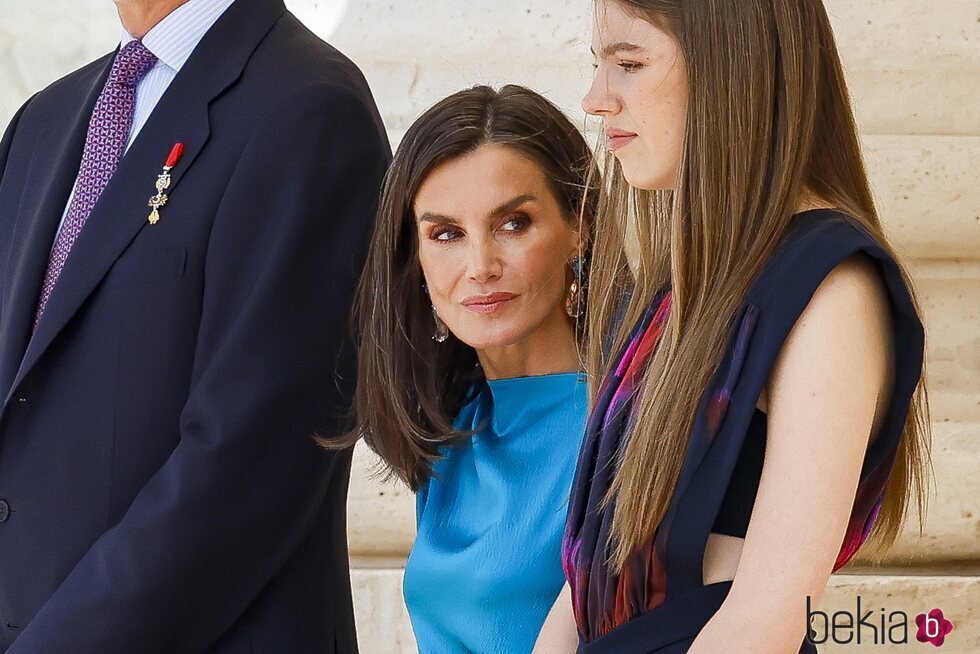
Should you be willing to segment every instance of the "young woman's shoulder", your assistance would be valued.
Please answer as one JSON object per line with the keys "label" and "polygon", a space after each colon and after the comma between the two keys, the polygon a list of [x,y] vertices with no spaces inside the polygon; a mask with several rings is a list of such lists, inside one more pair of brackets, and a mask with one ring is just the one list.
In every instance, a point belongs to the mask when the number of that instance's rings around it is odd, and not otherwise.
{"label": "young woman's shoulder", "polygon": [[857,298],[863,301],[886,305],[889,300],[900,318],[918,320],[910,290],[899,265],[887,247],[851,216],[833,209],[819,209],[801,213],[794,218],[788,231],[748,292],[747,301],[761,309],[769,320],[783,316],[791,325],[813,299],[820,301],[830,298],[830,311],[845,311],[850,304],[847,300]]}
{"label": "young woman's shoulder", "polygon": [[[893,362],[890,354],[894,347],[894,327],[891,315],[889,297],[876,263],[862,252],[850,256],[835,266],[821,281],[782,344],[768,381],[763,401],[768,406],[773,398],[786,395],[799,402],[811,402],[815,394],[814,386],[834,387],[839,400],[845,397],[855,398],[865,389],[886,396],[875,415],[875,427],[879,426],[887,406],[887,391],[893,380]],[[807,392],[781,393],[786,388]],[[779,413],[800,415],[795,409]]]}

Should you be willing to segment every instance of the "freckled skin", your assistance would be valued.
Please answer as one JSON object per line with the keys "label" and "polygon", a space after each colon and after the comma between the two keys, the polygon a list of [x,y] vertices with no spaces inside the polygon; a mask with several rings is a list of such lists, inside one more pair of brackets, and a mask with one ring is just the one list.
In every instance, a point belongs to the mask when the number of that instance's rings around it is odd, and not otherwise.
{"label": "freckled skin", "polygon": [[[538,165],[505,146],[488,144],[465,156],[440,165],[423,182],[413,204],[419,239],[419,259],[432,304],[452,334],[475,349],[488,377],[529,375],[578,369],[572,322],[563,309],[570,282],[569,262],[577,253],[578,233],[560,207]],[[477,311],[464,305],[466,299],[495,293],[514,294],[514,299]],[[522,196],[532,196],[515,207],[511,201]],[[494,213],[497,208],[512,203],[506,213]]]}

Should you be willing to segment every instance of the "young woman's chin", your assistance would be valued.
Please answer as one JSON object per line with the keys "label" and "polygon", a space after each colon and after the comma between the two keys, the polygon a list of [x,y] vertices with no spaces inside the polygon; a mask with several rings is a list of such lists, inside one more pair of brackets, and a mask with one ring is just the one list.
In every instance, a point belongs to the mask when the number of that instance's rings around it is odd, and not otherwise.
{"label": "young woman's chin", "polygon": [[623,176],[630,185],[636,189],[650,191],[674,189],[676,174],[667,172],[655,166],[651,166],[648,162],[640,162],[623,158],[619,158]]}

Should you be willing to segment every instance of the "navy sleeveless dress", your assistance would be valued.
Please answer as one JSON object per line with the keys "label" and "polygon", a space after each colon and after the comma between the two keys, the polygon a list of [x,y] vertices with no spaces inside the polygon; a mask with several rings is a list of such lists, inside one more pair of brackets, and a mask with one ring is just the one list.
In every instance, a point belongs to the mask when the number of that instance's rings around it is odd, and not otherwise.
{"label": "navy sleeveless dress", "polygon": [[[580,638],[579,653],[654,654],[683,654],[722,604],[733,582],[702,583],[704,547],[722,508],[733,504],[725,499],[732,480],[747,477],[735,468],[746,463],[742,445],[759,439],[759,414],[755,406],[783,342],[827,273],[850,256],[863,251],[877,263],[891,303],[895,346],[895,379],[888,414],[866,453],[852,512],[834,571],[844,565],[864,542],[879,511],[885,487],[893,466],[912,396],[921,374],[924,338],[922,326],[895,260],[846,213],[821,209],[797,213],[781,243],[751,287],[733,323],[728,349],[701,401],[684,462],[666,514],[651,540],[632,555],[619,575],[611,573],[605,563],[614,502],[601,506],[613,477],[616,457],[628,435],[635,393],[643,379],[644,367],[669,316],[671,293],[658,295],[635,327],[610,374],[604,379],[588,422],[571,494],[562,555]],[[800,652],[816,652],[815,646],[804,640]]]}

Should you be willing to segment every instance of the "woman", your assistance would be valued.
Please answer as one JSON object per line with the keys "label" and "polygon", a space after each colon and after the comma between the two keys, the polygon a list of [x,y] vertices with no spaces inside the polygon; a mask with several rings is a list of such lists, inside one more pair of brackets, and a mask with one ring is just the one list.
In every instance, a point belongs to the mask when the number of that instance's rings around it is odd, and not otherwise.
{"label": "woman", "polygon": [[425,112],[407,132],[394,157],[383,192],[378,220],[358,298],[360,345],[355,437],[360,434],[396,476],[417,492],[418,535],[406,566],[404,592],[420,652],[528,652],[564,581],[559,554],[568,496],[587,409],[587,396],[578,348],[577,319],[584,311],[582,261],[587,257],[594,206],[584,191],[594,167],[589,146],[563,114],[540,95],[514,85],[498,91],[481,86],[452,95]]}
{"label": "woman", "polygon": [[[831,27],[820,0],[597,0],[593,40],[597,74],[582,106],[603,121],[609,153],[607,195],[597,213],[597,239],[591,272],[589,372],[601,379],[572,490],[563,551],[569,598],[560,598],[539,640],[542,651],[728,654],[814,652],[807,634],[807,607],[818,602],[830,573],[844,564],[869,536],[880,552],[895,539],[912,500],[923,510],[928,452],[924,391],[920,379],[924,338],[907,278],[887,245],[872,201]],[[622,247],[629,215],[640,238],[636,279],[624,272]],[[624,320],[615,320],[629,288]],[[611,348],[596,337],[611,329]]]}

